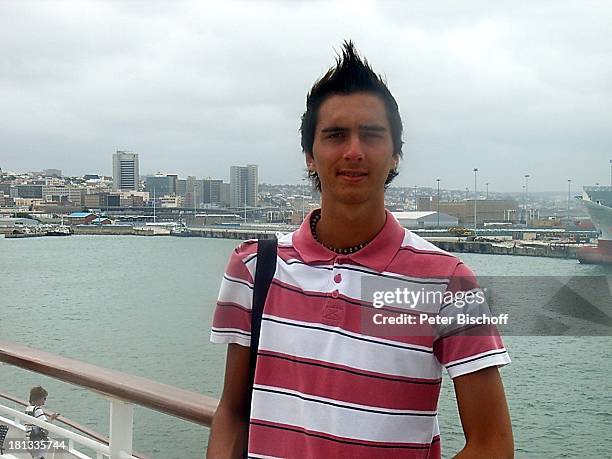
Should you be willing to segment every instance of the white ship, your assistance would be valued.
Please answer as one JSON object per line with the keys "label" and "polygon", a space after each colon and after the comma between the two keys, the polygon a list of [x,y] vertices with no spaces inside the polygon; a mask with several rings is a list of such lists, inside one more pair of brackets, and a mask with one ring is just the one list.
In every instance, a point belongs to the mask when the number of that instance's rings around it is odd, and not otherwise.
{"label": "white ship", "polygon": [[583,191],[582,202],[586,208],[593,223],[599,233],[598,243],[597,247],[585,247],[580,249],[577,254],[580,263],[612,264],[612,186],[586,186]]}

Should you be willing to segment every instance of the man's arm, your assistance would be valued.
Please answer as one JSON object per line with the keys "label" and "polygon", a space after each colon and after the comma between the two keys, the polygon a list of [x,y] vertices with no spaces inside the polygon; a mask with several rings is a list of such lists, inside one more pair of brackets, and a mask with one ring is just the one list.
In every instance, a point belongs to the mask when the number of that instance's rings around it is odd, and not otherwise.
{"label": "man's arm", "polygon": [[453,379],[461,421],[467,445],[457,454],[456,459],[480,458],[501,459],[514,458],[514,446],[512,428],[503,386],[497,367],[489,367],[475,372],[457,377]]}
{"label": "man's arm", "polygon": [[236,344],[229,344],[227,352],[224,386],[219,405],[213,418],[206,457],[210,459],[233,458],[243,458],[247,446],[248,430],[249,424],[247,418],[248,408],[248,391],[250,348]]}

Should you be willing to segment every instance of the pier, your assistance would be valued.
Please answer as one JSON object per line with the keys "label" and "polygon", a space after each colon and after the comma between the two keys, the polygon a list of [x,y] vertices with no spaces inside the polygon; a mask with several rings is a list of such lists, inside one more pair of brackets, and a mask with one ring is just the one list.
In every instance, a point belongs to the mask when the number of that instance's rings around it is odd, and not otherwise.
{"label": "pier", "polygon": [[[528,240],[490,240],[492,236],[486,236],[486,241],[479,241],[480,236],[460,237],[453,236],[447,232],[421,230],[413,231],[443,250],[450,252],[541,257],[569,259],[577,259],[577,253],[581,247],[596,247],[592,244],[582,244],[552,241]],[[244,240],[253,239],[269,239],[281,233],[286,233],[294,230],[298,227],[286,225],[273,226],[269,225],[234,227],[209,226],[184,228],[172,231],[170,227],[158,226],[102,225],[72,225],[71,230],[73,235],[98,235],[151,236],[197,237],[203,238]]]}
{"label": "pier", "polygon": [[425,238],[430,242],[443,250],[450,252],[487,254],[494,255],[504,255],[525,256],[555,258],[572,259],[577,259],[577,250],[585,245],[547,243],[543,243],[533,244],[520,241],[514,241],[506,243],[483,242],[475,241],[458,240],[454,241],[442,240],[437,240],[433,238]]}

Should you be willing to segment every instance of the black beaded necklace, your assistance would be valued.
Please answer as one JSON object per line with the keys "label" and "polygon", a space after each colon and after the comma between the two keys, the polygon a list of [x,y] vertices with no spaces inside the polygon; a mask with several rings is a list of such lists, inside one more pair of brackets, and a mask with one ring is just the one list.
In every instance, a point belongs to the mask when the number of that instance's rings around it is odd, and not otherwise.
{"label": "black beaded necklace", "polygon": [[315,211],[314,211],[310,220],[310,227],[313,238],[322,245],[328,249],[336,253],[345,255],[354,253],[368,245],[370,241],[367,241],[357,245],[351,247],[345,248],[337,248],[329,246],[321,242],[318,238],[316,230],[317,223],[318,223],[321,217],[321,213],[320,209]]}

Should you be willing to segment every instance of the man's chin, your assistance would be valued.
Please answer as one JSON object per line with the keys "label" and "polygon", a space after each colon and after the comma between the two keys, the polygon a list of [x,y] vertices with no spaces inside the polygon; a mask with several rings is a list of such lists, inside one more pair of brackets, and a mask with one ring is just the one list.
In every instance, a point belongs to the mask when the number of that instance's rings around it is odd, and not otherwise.
{"label": "man's chin", "polygon": [[347,205],[357,205],[367,203],[371,197],[363,190],[356,190],[344,190],[332,197],[333,200],[339,203]]}

